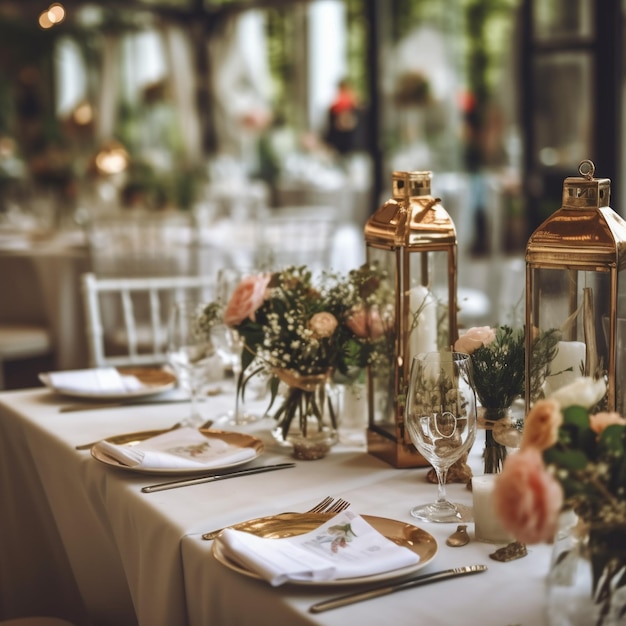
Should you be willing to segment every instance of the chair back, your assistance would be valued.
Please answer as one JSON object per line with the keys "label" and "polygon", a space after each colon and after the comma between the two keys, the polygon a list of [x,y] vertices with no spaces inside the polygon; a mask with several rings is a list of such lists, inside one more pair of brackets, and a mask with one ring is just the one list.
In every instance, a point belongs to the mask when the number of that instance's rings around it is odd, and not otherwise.
{"label": "chair back", "polygon": [[334,239],[340,223],[334,213],[329,213],[325,207],[319,207],[320,211],[277,211],[258,224],[258,243],[256,253],[255,266],[262,268],[279,269],[292,265],[298,266],[305,265],[314,270],[331,270]]}
{"label": "chair back", "polygon": [[116,277],[141,276],[191,275],[197,273],[195,254],[195,243],[196,237],[194,217],[191,212],[160,212],[137,210],[124,210],[95,215],[88,219],[85,225],[93,272],[100,276]]}
{"label": "chair back", "polygon": [[[166,344],[166,331],[169,312],[174,301],[200,296],[208,302],[214,298],[214,278],[205,276],[175,276],[116,278],[99,277],[92,272],[82,275],[82,284],[86,323],[86,334],[90,367],[136,365],[156,365],[167,363]],[[147,312],[144,305],[147,301],[149,306]],[[136,306],[137,301],[141,301],[141,307]],[[111,312],[116,316],[111,318]]]}

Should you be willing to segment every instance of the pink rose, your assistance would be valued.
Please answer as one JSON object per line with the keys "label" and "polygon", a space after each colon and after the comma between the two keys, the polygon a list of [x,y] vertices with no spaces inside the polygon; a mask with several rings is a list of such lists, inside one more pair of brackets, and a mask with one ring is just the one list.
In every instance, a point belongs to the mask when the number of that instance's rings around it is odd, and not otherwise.
{"label": "pink rose", "polygon": [[563,492],[559,482],[546,470],[540,451],[533,447],[528,447],[510,455],[506,459],[502,471],[495,480],[494,495],[495,511],[503,525],[519,542],[531,544],[552,541],[558,524],[558,518],[563,502]]}
{"label": "pink rose", "polygon": [[461,336],[457,340],[454,345],[454,351],[471,354],[480,347],[485,346],[492,342],[496,336],[496,332],[493,328],[486,326],[474,327],[470,328]]}
{"label": "pink rose", "polygon": [[536,401],[524,421],[524,425],[521,448],[534,447],[542,451],[551,447],[558,441],[558,430],[563,420],[559,403],[549,399]]}
{"label": "pink rose", "polygon": [[622,425],[626,426],[626,420],[617,413],[615,412],[601,412],[590,416],[590,428],[599,435],[602,433],[605,428],[611,425]]}
{"label": "pink rose", "polygon": [[313,315],[307,324],[317,338],[326,338],[331,337],[338,325],[338,322],[334,315],[328,312],[321,312]]}
{"label": "pink rose", "polygon": [[374,308],[366,310],[363,306],[359,306],[350,315],[346,322],[347,327],[358,337],[363,338],[377,338],[383,335],[384,331],[384,325],[378,310]]}
{"label": "pink rose", "polygon": [[243,322],[246,318],[255,319],[255,314],[264,301],[266,290],[271,278],[271,274],[259,274],[244,277],[235,289],[226,307],[224,314],[224,323],[229,326],[235,326]]}

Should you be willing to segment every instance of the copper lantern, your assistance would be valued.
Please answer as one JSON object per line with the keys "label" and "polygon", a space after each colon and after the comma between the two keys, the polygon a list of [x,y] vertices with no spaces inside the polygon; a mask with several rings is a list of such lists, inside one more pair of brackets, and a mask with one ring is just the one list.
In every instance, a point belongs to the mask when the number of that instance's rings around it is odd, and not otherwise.
{"label": "copper lantern", "polygon": [[[610,180],[594,178],[594,164],[587,159],[579,165],[579,177],[567,177],[564,182],[561,207],[532,233],[526,248],[526,401],[527,410],[536,401],[581,376],[606,379],[607,392],[601,405],[604,410],[623,412],[625,407],[626,373],[626,222],[610,208]],[[541,340],[550,334],[555,337],[551,345]]]}
{"label": "copper lantern", "polygon": [[384,301],[380,314],[387,329],[389,349],[387,356],[369,366],[367,379],[368,401],[368,451],[397,467],[412,467],[429,465],[412,444],[404,427],[404,400],[412,357],[419,353],[449,348],[457,338],[456,280],[457,242],[455,226],[438,199],[431,196],[431,171],[415,171],[411,172],[394,172],[392,176],[392,197],[373,213],[365,225],[365,236],[367,263],[381,269],[387,283]]}

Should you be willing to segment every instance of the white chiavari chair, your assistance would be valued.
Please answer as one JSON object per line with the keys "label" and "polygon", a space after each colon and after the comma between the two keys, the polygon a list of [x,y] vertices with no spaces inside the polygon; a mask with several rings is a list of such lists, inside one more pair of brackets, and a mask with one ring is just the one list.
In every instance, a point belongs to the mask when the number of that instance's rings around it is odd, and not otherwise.
{"label": "white chiavari chair", "polygon": [[[166,349],[166,334],[167,320],[171,306],[174,301],[201,294],[209,303],[214,297],[214,278],[207,276],[175,276],[155,277],[103,278],[87,272],[82,277],[82,283],[86,323],[86,336],[88,345],[89,365],[93,367],[163,364],[167,362]],[[113,312],[117,314],[114,319],[105,319]],[[139,309],[135,303],[141,298],[142,305]],[[104,299],[108,297],[108,307],[103,307]],[[148,305],[147,316],[144,305],[147,300]]]}

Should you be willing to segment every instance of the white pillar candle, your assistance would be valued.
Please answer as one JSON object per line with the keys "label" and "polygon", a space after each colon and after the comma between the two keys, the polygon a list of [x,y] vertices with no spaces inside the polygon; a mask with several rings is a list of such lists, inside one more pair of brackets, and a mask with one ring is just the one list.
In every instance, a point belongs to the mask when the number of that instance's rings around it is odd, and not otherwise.
{"label": "white pillar candle", "polygon": [[414,323],[409,339],[410,358],[420,353],[431,352],[437,350],[437,304],[435,299],[428,289],[422,285],[415,285],[410,292],[410,305],[411,323]]}
{"label": "white pillar candle", "polygon": [[583,375],[581,371],[581,362],[584,368],[586,357],[586,346],[584,342],[576,341],[560,341],[557,347],[558,351],[550,364],[550,369],[551,375],[546,378],[544,389],[546,396],[560,388],[572,382],[577,378]]}
{"label": "white pillar candle", "polygon": [[503,528],[496,514],[493,500],[494,484],[498,474],[486,474],[481,476],[473,476],[472,481],[473,509],[473,514],[475,526],[475,539],[478,541],[492,543],[501,543],[505,544],[513,541],[513,537]]}

